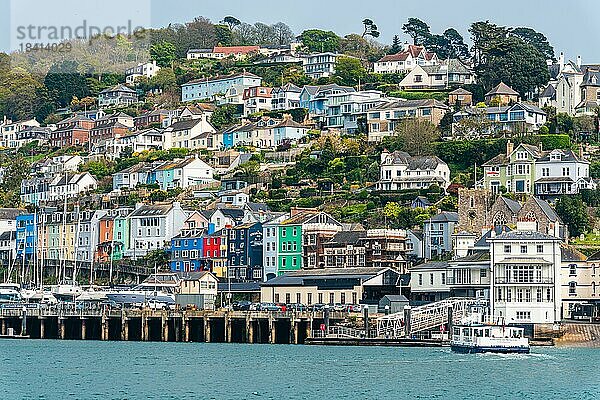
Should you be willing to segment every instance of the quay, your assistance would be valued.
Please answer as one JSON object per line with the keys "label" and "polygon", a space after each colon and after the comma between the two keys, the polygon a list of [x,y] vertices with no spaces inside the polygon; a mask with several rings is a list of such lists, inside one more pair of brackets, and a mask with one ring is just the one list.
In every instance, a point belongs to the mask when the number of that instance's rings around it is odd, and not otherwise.
{"label": "quay", "polygon": [[0,309],[0,338],[16,336],[35,339],[138,341],[191,342],[252,343],[289,344],[302,344],[326,323],[339,323],[346,318],[347,314],[339,312],[331,312],[326,315],[322,312],[276,312],[254,311],[181,311],[159,310],[62,310],[61,309]]}

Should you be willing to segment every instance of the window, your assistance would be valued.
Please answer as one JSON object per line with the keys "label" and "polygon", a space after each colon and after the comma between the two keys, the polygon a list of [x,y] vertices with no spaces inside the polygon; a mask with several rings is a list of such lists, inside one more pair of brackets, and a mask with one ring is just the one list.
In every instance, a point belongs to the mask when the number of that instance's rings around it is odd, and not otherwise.
{"label": "window", "polygon": [[529,321],[531,318],[531,312],[529,311],[517,311],[516,314],[516,319],[518,320],[525,321]]}
{"label": "window", "polygon": [[331,292],[329,296],[329,304],[334,304],[335,300],[335,293]]}
{"label": "window", "polygon": [[342,292],[340,295],[341,296],[340,299],[341,304],[346,304],[345,293]]}
{"label": "window", "polygon": [[323,293],[318,293],[318,303],[321,303],[322,305],[323,301]]}
{"label": "window", "polygon": [[527,246],[525,245],[521,245],[520,248],[520,253],[523,254],[527,254]]}
{"label": "window", "polygon": [[504,245],[504,253],[509,254],[511,253],[511,246],[509,245]]}
{"label": "window", "polygon": [[307,293],[307,305],[311,305],[312,303],[312,293]]}
{"label": "window", "polygon": [[297,304],[301,304],[301,293],[297,293],[296,296],[296,302]]}
{"label": "window", "polygon": [[354,292],[352,294],[352,302],[353,304],[357,304],[357,294],[358,293]]}
{"label": "window", "polygon": [[418,282],[419,286],[422,286],[423,284],[423,279],[422,274],[419,274],[418,277]]}
{"label": "window", "polygon": [[446,284],[446,275],[443,271],[441,274],[441,284],[444,285]]}
{"label": "window", "polygon": [[577,274],[577,264],[569,264],[569,276],[576,276]]}
{"label": "window", "polygon": [[434,283],[434,274],[432,273],[430,273],[430,285],[433,285]]}
{"label": "window", "polygon": [[480,278],[485,278],[487,275],[487,270],[485,269],[480,269]]}
{"label": "window", "polygon": [[285,301],[287,305],[288,304],[291,303],[291,295],[290,293],[286,293],[285,297]]}
{"label": "window", "polygon": [[575,296],[576,294],[576,282],[572,281],[573,282],[569,282],[569,295],[571,296]]}
{"label": "window", "polygon": [[537,249],[537,253],[543,253],[544,249],[544,246],[542,245],[537,245],[536,248]]}

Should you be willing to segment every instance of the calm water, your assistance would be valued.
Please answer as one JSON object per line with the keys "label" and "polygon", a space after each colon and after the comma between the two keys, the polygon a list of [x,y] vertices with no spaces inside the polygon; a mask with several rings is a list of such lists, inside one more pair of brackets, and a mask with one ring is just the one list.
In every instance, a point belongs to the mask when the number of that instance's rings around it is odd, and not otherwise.
{"label": "calm water", "polygon": [[287,346],[283,345],[259,345],[70,341],[2,340],[0,344],[0,399],[7,399],[323,399],[600,399],[600,350],[572,348],[535,348],[532,355],[457,355],[446,349]]}

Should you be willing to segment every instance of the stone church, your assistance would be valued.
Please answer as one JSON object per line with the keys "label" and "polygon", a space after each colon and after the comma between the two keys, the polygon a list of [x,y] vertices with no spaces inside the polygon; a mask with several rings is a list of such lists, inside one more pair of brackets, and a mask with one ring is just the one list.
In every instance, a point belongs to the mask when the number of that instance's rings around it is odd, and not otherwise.
{"label": "stone church", "polygon": [[458,205],[459,223],[456,231],[472,233],[479,237],[493,227],[504,225],[515,227],[518,221],[535,221],[539,232],[566,239],[568,234],[566,227],[549,203],[533,196],[528,197],[523,203],[500,195],[494,197],[490,190],[461,188],[459,192]]}

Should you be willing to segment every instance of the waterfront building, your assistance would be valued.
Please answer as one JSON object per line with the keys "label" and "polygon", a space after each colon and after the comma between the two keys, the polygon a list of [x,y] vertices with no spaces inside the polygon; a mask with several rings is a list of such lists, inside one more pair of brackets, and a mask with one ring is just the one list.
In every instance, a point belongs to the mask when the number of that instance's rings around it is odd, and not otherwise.
{"label": "waterfront building", "polygon": [[547,234],[535,231],[536,226],[535,222],[518,222],[517,230],[503,233],[487,240],[491,243],[491,265],[492,277],[490,287],[490,293],[491,313],[494,318],[504,318],[507,323],[534,324],[551,324],[561,319],[561,258],[560,239]]}
{"label": "waterfront building", "polygon": [[17,215],[15,219],[16,223],[16,241],[15,245],[16,256],[22,261],[26,263],[33,261],[36,253],[37,237],[37,218],[36,214],[28,214]]}
{"label": "waterfront building", "polygon": [[263,222],[263,266],[264,272],[263,277],[265,281],[273,278],[277,275],[277,271],[279,256],[279,224],[289,218],[289,214],[283,214],[273,219]]}
{"label": "waterfront building", "polygon": [[213,232],[213,228],[203,214],[197,211],[193,211],[184,222],[184,226],[179,234],[171,239],[170,266],[172,271],[202,271],[208,268],[203,249],[205,237]]}
{"label": "waterfront building", "polygon": [[100,223],[102,218],[107,214],[107,210],[89,210],[79,211],[78,209],[77,222],[77,228],[78,232],[76,236],[76,262],[81,263],[86,263],[89,267],[96,259],[96,253],[99,245],[100,233]]}
{"label": "waterfront building", "polygon": [[400,273],[389,268],[380,268],[356,267],[352,268],[314,269],[306,270],[288,271],[279,276],[261,284],[261,300],[266,302],[285,303],[298,303],[307,305],[318,304],[358,304],[371,305],[377,308],[382,296],[400,293]]}
{"label": "waterfront building", "polygon": [[130,237],[128,216],[133,210],[133,208],[117,208],[119,209],[108,210],[104,216],[99,219],[99,229],[98,246],[96,256],[96,260],[100,262],[109,262],[111,258],[115,261],[123,260],[125,250],[129,248],[129,235]]}
{"label": "waterfront building", "polygon": [[211,234],[208,234],[203,237],[203,245],[202,247],[203,257],[207,266],[213,274],[222,279],[228,277],[228,266],[227,251],[228,237],[226,229],[220,229]]}

